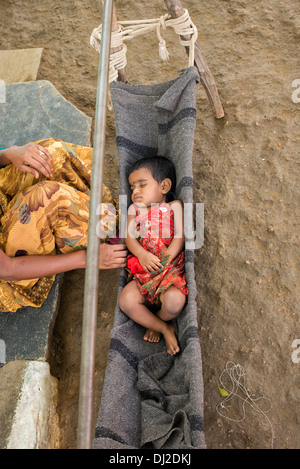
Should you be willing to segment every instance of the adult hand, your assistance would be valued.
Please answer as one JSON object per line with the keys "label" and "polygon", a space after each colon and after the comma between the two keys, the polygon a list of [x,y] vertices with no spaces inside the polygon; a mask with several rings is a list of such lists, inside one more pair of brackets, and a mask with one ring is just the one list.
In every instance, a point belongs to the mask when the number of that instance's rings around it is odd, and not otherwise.
{"label": "adult hand", "polygon": [[125,245],[121,244],[110,245],[105,243],[100,244],[99,267],[101,269],[108,269],[126,267],[127,262],[127,258],[128,252]]}
{"label": "adult hand", "polygon": [[51,156],[48,150],[40,145],[34,143],[30,143],[23,146],[13,146],[2,151],[3,158],[7,164],[11,163],[23,172],[27,172],[33,174],[37,180],[40,173],[47,177],[52,177],[53,168]]}

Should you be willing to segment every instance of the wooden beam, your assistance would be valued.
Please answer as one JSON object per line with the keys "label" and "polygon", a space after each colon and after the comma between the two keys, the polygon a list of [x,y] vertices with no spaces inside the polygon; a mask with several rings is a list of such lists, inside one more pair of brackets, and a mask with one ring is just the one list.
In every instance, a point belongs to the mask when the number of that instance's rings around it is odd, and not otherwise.
{"label": "wooden beam", "polygon": [[[213,76],[209,69],[198,42],[195,42],[195,50],[194,63],[198,70],[201,82],[205,90],[214,112],[215,118],[222,118],[225,114],[223,108]],[[180,0],[164,0],[167,8],[172,18],[177,18],[183,15],[184,11]],[[190,37],[186,36],[181,38],[189,41]],[[186,47],[187,52],[189,51],[189,47]]]}

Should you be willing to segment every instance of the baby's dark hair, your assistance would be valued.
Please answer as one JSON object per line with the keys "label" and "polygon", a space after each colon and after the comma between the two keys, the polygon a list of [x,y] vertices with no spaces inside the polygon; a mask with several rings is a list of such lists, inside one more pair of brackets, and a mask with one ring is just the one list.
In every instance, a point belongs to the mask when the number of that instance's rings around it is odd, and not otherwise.
{"label": "baby's dark hair", "polygon": [[143,158],[135,162],[129,169],[128,174],[128,178],[132,172],[139,169],[144,168],[148,169],[151,173],[153,178],[160,184],[164,179],[169,178],[172,184],[169,194],[175,198],[176,180],[176,173],[175,168],[172,162],[166,157],[157,155],[157,156]]}

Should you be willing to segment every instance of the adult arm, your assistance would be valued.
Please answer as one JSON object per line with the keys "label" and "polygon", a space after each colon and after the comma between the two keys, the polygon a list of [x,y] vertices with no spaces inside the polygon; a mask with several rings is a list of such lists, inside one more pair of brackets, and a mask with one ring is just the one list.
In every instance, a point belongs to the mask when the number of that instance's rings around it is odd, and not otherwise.
{"label": "adult arm", "polygon": [[40,173],[47,177],[51,177],[53,171],[51,155],[48,150],[40,145],[34,143],[30,143],[22,146],[14,146],[0,150],[0,165],[5,166],[11,163],[23,172],[27,172],[33,174],[35,178],[38,178]]}
{"label": "adult arm", "polygon": [[[0,249],[0,279],[10,281],[14,281],[30,279],[42,277],[56,274],[86,267],[86,252],[84,250],[66,254],[62,254],[50,256],[25,256],[13,258],[9,257]],[[125,245],[112,245],[100,244],[99,269],[107,269],[125,267],[127,254]]]}

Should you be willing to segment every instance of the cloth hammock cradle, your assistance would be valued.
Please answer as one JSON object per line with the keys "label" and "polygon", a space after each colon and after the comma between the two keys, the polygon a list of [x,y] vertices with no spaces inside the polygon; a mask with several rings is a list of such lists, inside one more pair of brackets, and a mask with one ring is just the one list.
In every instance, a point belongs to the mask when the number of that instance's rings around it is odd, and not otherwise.
{"label": "cloth hammock cradle", "polygon": [[[206,447],[205,443],[203,423],[203,389],[201,352],[197,329],[197,318],[196,289],[194,269],[194,251],[185,247],[185,270],[189,292],[187,304],[177,319],[175,327],[181,351],[176,357],[167,354],[163,338],[159,343],[150,343],[143,340],[144,328],[134,323],[121,311],[117,303],[101,402],[93,443],[94,449],[137,449],[141,448],[170,449],[200,449]],[[137,159],[148,156],[164,155],[173,161],[177,175],[176,197],[184,203],[193,203],[193,179],[192,164],[196,109],[196,85],[200,81],[196,67],[188,67],[177,78],[168,82],[151,85],[130,85],[120,82],[114,82],[111,86],[111,94],[115,117],[120,171],[121,192],[130,202],[130,194],[127,178],[127,168]],[[126,270],[122,269],[119,282],[119,295],[127,281]]]}

